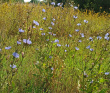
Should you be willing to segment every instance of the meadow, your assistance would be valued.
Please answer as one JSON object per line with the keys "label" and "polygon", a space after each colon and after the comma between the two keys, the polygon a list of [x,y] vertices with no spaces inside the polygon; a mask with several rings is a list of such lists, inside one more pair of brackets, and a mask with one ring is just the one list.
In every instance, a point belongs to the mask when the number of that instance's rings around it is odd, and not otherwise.
{"label": "meadow", "polygon": [[109,38],[110,30],[110,14],[105,12],[101,13],[95,13],[92,11],[86,10],[82,12],[76,6],[72,7],[55,7],[52,5],[44,5],[46,4],[39,5],[24,3],[26,4],[20,3],[4,3],[0,5],[0,93],[110,93],[110,36]]}

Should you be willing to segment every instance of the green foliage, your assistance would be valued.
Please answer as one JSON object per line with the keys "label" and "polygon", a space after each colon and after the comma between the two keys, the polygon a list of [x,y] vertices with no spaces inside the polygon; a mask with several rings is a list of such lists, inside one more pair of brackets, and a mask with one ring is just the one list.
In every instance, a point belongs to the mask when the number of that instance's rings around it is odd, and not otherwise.
{"label": "green foliage", "polygon": [[77,4],[78,5],[79,3],[79,9],[90,9],[91,10],[92,9],[96,12],[102,12],[103,11],[110,12],[110,0],[74,0],[75,4]]}

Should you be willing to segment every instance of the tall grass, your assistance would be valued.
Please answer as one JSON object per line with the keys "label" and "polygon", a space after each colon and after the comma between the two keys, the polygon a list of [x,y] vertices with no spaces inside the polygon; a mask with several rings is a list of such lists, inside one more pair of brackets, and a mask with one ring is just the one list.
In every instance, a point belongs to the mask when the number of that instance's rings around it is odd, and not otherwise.
{"label": "tall grass", "polygon": [[[72,7],[67,8],[67,7],[61,8],[63,7],[57,7],[45,5],[40,6],[40,5],[31,4],[25,3],[27,4],[15,3],[5,3],[0,5],[0,75],[0,84],[1,90],[0,88],[1,93],[29,93],[27,92],[36,93],[109,93],[110,91],[110,61],[110,45],[109,41],[110,27],[110,14],[104,13],[106,12],[100,13],[95,13],[92,11],[88,11],[82,12],[77,9],[73,9]],[[78,25],[79,22],[82,25]]]}

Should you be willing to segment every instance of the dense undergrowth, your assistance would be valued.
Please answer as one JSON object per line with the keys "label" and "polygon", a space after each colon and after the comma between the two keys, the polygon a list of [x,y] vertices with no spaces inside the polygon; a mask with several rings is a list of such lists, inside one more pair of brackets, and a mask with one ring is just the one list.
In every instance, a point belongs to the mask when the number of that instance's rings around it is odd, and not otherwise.
{"label": "dense undergrowth", "polygon": [[0,88],[1,93],[30,93],[28,92],[35,93],[110,93],[110,44],[109,40],[110,28],[110,14],[104,13],[106,12],[100,13],[96,13],[89,11],[82,12],[77,9],[71,7],[69,8],[64,8],[45,5],[40,6],[40,5],[31,4],[25,3],[27,4],[13,3],[5,3],[0,5],[0,84],[1,90]]}

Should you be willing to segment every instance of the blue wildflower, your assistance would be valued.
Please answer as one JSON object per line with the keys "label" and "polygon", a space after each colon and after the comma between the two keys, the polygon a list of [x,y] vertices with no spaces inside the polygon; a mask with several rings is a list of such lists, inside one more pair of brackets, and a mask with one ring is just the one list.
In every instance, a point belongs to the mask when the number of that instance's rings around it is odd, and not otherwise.
{"label": "blue wildflower", "polygon": [[77,5],[76,7],[75,5],[74,9],[78,9]]}
{"label": "blue wildflower", "polygon": [[25,31],[19,28],[19,32],[23,32]]}
{"label": "blue wildflower", "polygon": [[47,27],[50,29],[52,29],[52,27]]}
{"label": "blue wildflower", "polygon": [[78,17],[74,15],[73,18],[75,19],[79,18]]}
{"label": "blue wildflower", "polygon": [[81,37],[84,37],[84,33],[80,33]]}
{"label": "blue wildflower", "polygon": [[45,9],[42,9],[43,12],[45,12]]}
{"label": "blue wildflower", "polygon": [[69,37],[72,37],[71,33],[70,35],[69,33]]}
{"label": "blue wildflower", "polygon": [[93,41],[93,38],[91,37],[88,38],[90,39],[88,40]]}
{"label": "blue wildflower", "polygon": [[19,54],[15,52],[12,54],[15,58],[19,58]]}
{"label": "blue wildflower", "polygon": [[90,49],[90,45],[85,48]]}
{"label": "blue wildflower", "polygon": [[109,72],[105,72],[105,75],[109,75]]}
{"label": "blue wildflower", "polygon": [[74,48],[77,50],[79,50],[79,48],[77,47]]}
{"label": "blue wildflower", "polygon": [[57,44],[58,47],[62,46],[60,45],[62,44]]}
{"label": "blue wildflower", "polygon": [[7,47],[4,48],[7,50],[11,49],[11,46]]}
{"label": "blue wildflower", "polygon": [[46,20],[46,17],[44,17],[43,20]]}
{"label": "blue wildflower", "polygon": [[17,44],[21,44],[21,42],[19,41],[17,41]]}
{"label": "blue wildflower", "polygon": [[78,23],[77,26],[80,26],[81,24],[82,23]]}
{"label": "blue wildflower", "polygon": [[51,25],[54,25],[53,21],[52,23],[51,21]]}
{"label": "blue wildflower", "polygon": [[69,44],[64,45],[67,47],[69,47]]}
{"label": "blue wildflower", "polygon": [[92,47],[91,49],[90,47],[90,51],[93,51]]}
{"label": "blue wildflower", "polygon": [[88,23],[88,21],[86,20],[84,20],[84,23]]}
{"label": "blue wildflower", "polygon": [[39,23],[37,21],[33,20],[33,23],[37,25],[38,27],[39,25]]}
{"label": "blue wildflower", "polygon": [[101,36],[97,36],[97,39],[101,40],[99,39],[103,38]]}
{"label": "blue wildflower", "polygon": [[45,33],[41,33],[41,35],[45,35]]}
{"label": "blue wildflower", "polygon": [[79,29],[75,29],[76,32],[79,32]]}
{"label": "blue wildflower", "polygon": [[82,42],[80,39],[78,42]]}
{"label": "blue wildflower", "polygon": [[57,39],[53,42],[58,43],[59,43],[59,40]]}
{"label": "blue wildflower", "polygon": [[18,67],[17,66],[13,64],[14,65],[10,65],[10,67],[14,69],[14,68]]}
{"label": "blue wildflower", "polygon": [[51,2],[51,5],[55,5],[55,2]]}

